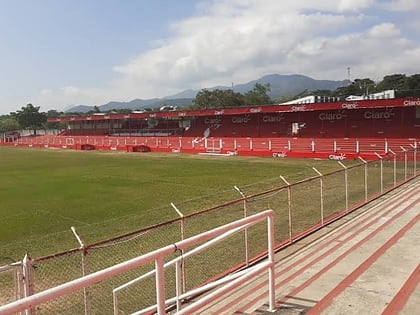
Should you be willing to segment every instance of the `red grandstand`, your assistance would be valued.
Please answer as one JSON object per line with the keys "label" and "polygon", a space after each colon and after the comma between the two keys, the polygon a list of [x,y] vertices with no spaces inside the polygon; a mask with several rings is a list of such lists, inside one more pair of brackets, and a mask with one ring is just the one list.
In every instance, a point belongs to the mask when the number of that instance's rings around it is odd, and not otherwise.
{"label": "red grandstand", "polygon": [[420,136],[420,98],[389,98],[373,100],[350,100],[334,102],[283,104],[260,106],[214,109],[147,112],[135,112],[127,114],[99,114],[50,118],[48,122],[65,122],[67,127],[59,136],[45,136],[28,139],[18,139],[17,143],[79,149],[102,149],[137,151],[138,146],[148,147],[153,151],[210,153],[215,154],[268,155],[284,157],[314,157],[340,159],[353,158],[365,154],[371,155],[388,153],[390,149],[417,147]]}

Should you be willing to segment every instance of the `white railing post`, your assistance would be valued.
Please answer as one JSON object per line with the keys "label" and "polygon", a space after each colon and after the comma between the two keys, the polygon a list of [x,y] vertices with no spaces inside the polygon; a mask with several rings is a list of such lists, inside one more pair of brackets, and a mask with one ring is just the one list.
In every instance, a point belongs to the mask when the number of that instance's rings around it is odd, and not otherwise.
{"label": "white railing post", "polygon": [[155,260],[156,278],[156,289],[157,307],[157,311],[158,315],[162,315],[166,314],[166,309],[165,302],[166,298],[165,291],[165,285],[164,264],[164,260],[162,256],[158,256]]}
{"label": "white railing post", "polygon": [[408,173],[407,168],[407,151],[404,147],[400,146],[400,147],[404,153],[404,175],[405,173],[404,177],[405,175],[404,179],[407,180],[407,171]]}
{"label": "white railing post", "polygon": [[349,209],[348,199],[348,168],[340,161],[337,162],[344,168],[345,187],[345,201],[346,213]]}
{"label": "white railing post", "polygon": [[288,140],[288,151],[291,151],[291,142],[292,141]]}
{"label": "white railing post", "polygon": [[320,176],[320,201],[321,219],[321,224],[323,227],[324,223],[324,208],[323,191],[323,174],[320,172],[314,167],[311,168]]}
{"label": "white railing post", "polygon": [[182,288],[181,281],[179,281],[179,280],[181,276],[183,280],[184,279],[182,275],[182,269],[181,265],[183,265],[182,261],[177,261],[175,265],[176,291],[176,301],[177,311],[179,311],[180,310],[182,305],[182,301],[179,297],[185,292],[185,288]]}
{"label": "white railing post", "polygon": [[396,154],[397,153],[393,152],[390,148],[389,151],[392,155],[393,153],[393,174],[394,188],[396,185]]}
{"label": "white railing post", "polygon": [[380,174],[381,188],[381,192],[382,194],[384,190],[383,177],[383,160],[382,156],[375,152],[375,155],[379,158],[380,162]]}
{"label": "white railing post", "polygon": [[291,186],[289,182],[282,176],[280,176],[280,177],[287,186],[288,190],[288,215],[289,233],[289,243],[291,244],[293,240],[292,237],[293,237],[292,233],[293,233],[292,225],[292,221],[291,202]]}
{"label": "white railing post", "polygon": [[268,259],[270,263],[270,266],[268,271],[269,275],[269,312],[273,312],[275,309],[275,265],[274,246],[275,242],[274,227],[274,217],[272,216],[268,216],[267,218],[268,240]]}
{"label": "white railing post", "polygon": [[[249,264],[249,257],[248,238],[248,231],[246,228],[244,231],[245,253],[245,258],[246,266],[250,265]],[[244,209],[243,211],[244,217],[245,219],[248,215],[247,212],[247,202],[248,200],[246,196],[240,189],[240,188],[235,185],[234,187],[242,197],[243,199],[243,203]]]}
{"label": "white railing post", "polygon": [[367,161],[366,161],[361,157],[360,156],[358,157],[364,164],[364,175],[365,193],[365,201],[367,201],[368,197],[368,176]]}
{"label": "white railing post", "polygon": [[413,149],[413,176],[416,176],[416,171],[417,173],[416,166],[416,162],[417,164],[416,158],[417,160],[416,153],[416,146],[411,144],[410,142],[410,145]]}

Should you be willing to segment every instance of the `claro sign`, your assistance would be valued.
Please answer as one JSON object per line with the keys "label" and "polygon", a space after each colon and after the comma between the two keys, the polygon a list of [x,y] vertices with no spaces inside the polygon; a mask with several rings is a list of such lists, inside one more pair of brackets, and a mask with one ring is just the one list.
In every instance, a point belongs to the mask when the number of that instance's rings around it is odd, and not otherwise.
{"label": "claro sign", "polygon": [[405,100],[403,104],[405,105],[403,106],[420,106],[420,99],[416,99],[418,100]]}
{"label": "claro sign", "polygon": [[344,109],[357,109],[359,107],[357,102],[353,102],[351,103],[342,103],[341,107]]}
{"label": "claro sign", "polygon": [[336,113],[327,112],[325,113],[320,113],[318,116],[318,118],[322,121],[330,121],[341,120],[347,116],[344,113],[344,111],[340,111]]}
{"label": "claro sign", "polygon": [[379,119],[377,120],[385,119],[389,119],[393,116],[395,115],[392,111],[366,111],[364,114],[364,118],[367,119]]}

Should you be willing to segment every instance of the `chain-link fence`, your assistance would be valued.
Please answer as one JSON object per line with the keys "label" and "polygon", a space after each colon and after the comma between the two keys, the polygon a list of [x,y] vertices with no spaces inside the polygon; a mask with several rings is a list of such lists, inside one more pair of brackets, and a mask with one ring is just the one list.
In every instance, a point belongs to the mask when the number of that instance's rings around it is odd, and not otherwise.
{"label": "chain-link fence", "polygon": [[[360,163],[347,166],[340,162],[342,170],[324,174],[314,168],[314,177],[291,184],[283,177],[267,181],[258,187],[254,186],[235,187],[231,192],[221,195],[220,204],[215,206],[210,205],[207,198],[191,200],[168,208],[168,212],[177,213],[177,218],[107,240],[88,244],[84,241],[90,237],[86,230],[79,234],[74,230],[80,247],[72,250],[26,261],[27,269],[24,262],[0,267],[0,303],[5,304],[19,298],[33,294],[120,263],[217,227],[257,213],[267,209],[273,209],[275,213],[275,240],[279,247],[291,243],[314,230],[419,174],[419,159],[416,151],[402,149],[369,162],[360,159]],[[183,290],[190,290],[224,275],[229,271],[237,270],[252,263],[262,257],[267,247],[267,230],[265,225],[257,224],[216,245],[209,250],[188,258],[182,263],[183,281]],[[154,269],[154,265],[149,264],[100,282],[83,290],[41,305],[32,310],[32,314],[113,314],[113,289],[137,277]],[[155,276],[134,283],[122,291],[119,297],[117,314],[126,314],[155,303]],[[175,294],[175,268],[169,268],[166,274],[166,291],[169,297]],[[183,252],[175,252],[168,260],[180,256]]]}

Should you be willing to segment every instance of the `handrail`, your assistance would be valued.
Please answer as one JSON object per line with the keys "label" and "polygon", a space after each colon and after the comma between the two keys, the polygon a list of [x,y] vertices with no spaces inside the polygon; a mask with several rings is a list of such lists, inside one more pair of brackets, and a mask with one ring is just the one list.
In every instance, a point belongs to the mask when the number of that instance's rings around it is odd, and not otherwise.
{"label": "handrail", "polygon": [[[155,261],[157,273],[156,272],[157,314],[166,314],[165,305],[164,270],[164,258],[168,255],[172,254],[179,250],[183,251],[192,246],[200,242],[204,242],[223,234],[235,229],[240,227],[244,228],[251,224],[255,224],[267,219],[268,223],[268,259],[269,263],[266,267],[269,272],[269,283],[270,309],[274,309],[274,210],[267,210],[214,229],[189,238],[164,247],[143,255],[104,269],[57,286],[2,306],[0,306],[0,314],[11,314],[26,310],[64,295],[70,294],[74,292],[90,286],[138,267],[147,263]],[[241,282],[251,276],[245,274],[244,279],[239,279]],[[220,290],[214,293],[220,294]]]}

